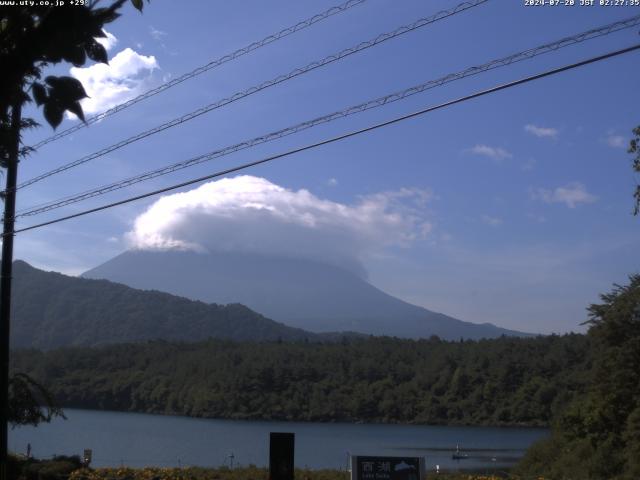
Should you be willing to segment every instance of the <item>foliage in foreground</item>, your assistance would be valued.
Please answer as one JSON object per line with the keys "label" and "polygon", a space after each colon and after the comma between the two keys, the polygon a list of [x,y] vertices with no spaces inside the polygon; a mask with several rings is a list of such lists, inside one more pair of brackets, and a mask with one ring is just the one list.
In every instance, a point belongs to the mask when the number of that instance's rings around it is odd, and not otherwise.
{"label": "foliage in foreground", "polygon": [[21,373],[14,373],[9,380],[9,414],[8,418],[9,422],[12,426],[23,425],[31,425],[36,426],[43,422],[48,423],[55,417],[60,417],[65,418],[62,409],[58,407],[51,395],[45,388],[28,375]]}
{"label": "foliage in foreground", "polygon": [[183,415],[212,418],[446,424],[489,425],[548,425],[552,417],[581,391],[585,382],[584,373],[589,367],[588,340],[583,334],[534,338],[506,338],[479,341],[445,342],[436,339],[415,341],[386,338],[373,338],[335,344],[237,343],[215,340],[194,344],[156,342],[89,348],[67,348],[46,352],[27,350],[13,352],[13,366],[43,382],[61,406],[70,407]]}
{"label": "foliage in foreground", "polygon": [[[88,60],[108,64],[108,56],[105,48],[97,39],[106,37],[102,27],[120,16],[119,11],[126,0],[115,0],[109,7],[95,8],[98,2],[61,2],[59,6],[50,2],[22,2],[0,9],[0,63],[3,73],[0,77],[0,167],[6,168],[11,159],[11,145],[18,140],[15,136],[14,128],[22,129],[37,126],[33,119],[18,119],[18,125],[12,125],[11,115],[25,103],[34,101],[37,106],[42,106],[45,119],[55,129],[62,121],[66,110],[85,120],[80,101],[88,96],[79,80],[72,77],[50,75],[41,81],[44,70],[56,64],[66,62],[78,67],[83,66]],[[130,0],[134,7],[141,11],[143,7],[142,0]],[[23,155],[32,149],[25,147]]]}
{"label": "foliage in foreground", "polygon": [[[155,468],[151,467],[142,469],[126,468],[113,468],[81,469],[72,473],[68,480],[268,480],[269,474],[268,469],[251,466],[237,469],[221,468],[214,469],[193,467],[187,468]],[[295,473],[295,480],[349,480],[350,473],[337,470],[307,470],[297,469]],[[469,473],[458,473],[450,474],[442,473],[438,475],[426,475],[428,480],[436,479],[441,480],[504,480],[503,476],[473,474]],[[540,476],[530,480],[544,480]]]}
{"label": "foliage in foreground", "polygon": [[77,456],[58,456],[48,460],[39,460],[32,458],[28,459],[10,456],[8,464],[8,478],[11,480],[58,480],[65,479],[75,471],[81,468],[81,459]]}
{"label": "foliage in foreground", "polygon": [[[630,142],[628,153],[634,155],[632,162],[632,167],[636,174],[640,173],[640,126],[638,126],[633,129],[632,133],[634,136]],[[640,183],[636,187],[634,194],[635,204],[633,213],[636,215],[640,214]]]}
{"label": "foliage in foreground", "polygon": [[[268,480],[269,476],[268,468],[249,467],[230,469],[225,467],[215,468],[188,467],[184,468],[166,468],[150,467],[137,469],[128,467],[112,468],[80,469],[72,473],[68,480],[184,480],[188,479],[199,480]],[[334,470],[303,470],[297,469],[294,477],[299,480],[348,480],[349,476],[347,472]]]}
{"label": "foliage in foreground", "polygon": [[637,480],[640,476],[640,275],[633,275],[628,286],[616,286],[612,292],[601,296],[602,303],[589,307],[590,317],[588,335],[593,344],[594,360],[590,383],[586,394],[576,398],[566,410],[556,419],[552,437],[530,448],[520,467],[521,473],[540,472],[554,479],[622,479]]}
{"label": "foliage in foreground", "polygon": [[[118,467],[100,468],[83,468],[78,456],[69,457],[61,456],[50,460],[43,460],[11,458],[9,479],[14,480],[58,480],[62,479],[75,480],[269,480],[269,469],[253,466],[231,469],[227,467],[211,468],[194,467],[172,468],[149,467],[143,468]],[[500,472],[492,474],[465,472],[441,472],[437,474],[433,472],[426,474],[425,480],[546,480],[538,475],[530,477],[512,476],[507,472]],[[320,469],[322,470],[296,469],[294,477],[297,480],[350,480],[350,473],[343,470]]]}

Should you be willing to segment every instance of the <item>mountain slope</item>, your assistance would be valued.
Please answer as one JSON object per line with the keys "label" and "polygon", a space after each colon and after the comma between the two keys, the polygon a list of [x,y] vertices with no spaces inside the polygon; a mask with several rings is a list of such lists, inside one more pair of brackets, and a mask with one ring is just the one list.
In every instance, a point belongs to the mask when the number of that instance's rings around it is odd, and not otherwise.
{"label": "mountain slope", "polygon": [[210,337],[237,340],[312,340],[316,338],[314,334],[286,326],[268,319],[242,305],[232,304],[224,306],[199,302],[156,291],[141,291],[104,280],[93,280],[66,276],[55,272],[45,272],[34,268],[22,261],[15,261],[14,266],[11,339],[13,348],[30,347],[45,349],[71,345],[88,346],[124,342],[134,342],[155,339],[186,341],[200,341]]}
{"label": "mountain slope", "polygon": [[101,278],[143,289],[155,289],[197,300],[220,303],[238,302],[269,317],[295,327],[316,332],[351,331],[369,334],[416,338],[437,335],[444,339],[473,339],[497,337],[501,335],[526,335],[520,332],[503,329],[491,324],[477,324],[466,322],[410,304],[383,292],[349,271],[330,265],[307,260],[236,253],[199,254],[191,252],[167,251],[128,251],[83,274],[86,278]]}

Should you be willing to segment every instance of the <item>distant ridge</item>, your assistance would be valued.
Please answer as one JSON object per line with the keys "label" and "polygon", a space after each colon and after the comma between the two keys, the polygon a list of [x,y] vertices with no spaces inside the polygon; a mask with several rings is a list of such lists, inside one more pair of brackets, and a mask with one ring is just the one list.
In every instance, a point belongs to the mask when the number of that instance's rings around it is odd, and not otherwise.
{"label": "distant ridge", "polygon": [[528,336],[524,333],[501,328],[489,323],[479,324],[463,321],[410,304],[383,292],[351,272],[328,264],[302,259],[230,252],[205,254],[181,251],[145,251],[135,250],[126,252],[83,274],[87,278],[101,278],[125,284],[135,288],[159,290],[201,301],[220,303],[238,302],[266,316],[291,326],[314,332],[352,331],[365,334],[384,335],[408,338],[425,338],[434,335],[446,340],[493,338],[503,335],[514,336]]}
{"label": "distant ridge", "polygon": [[104,280],[95,280],[66,276],[58,273],[39,270],[22,261],[15,261],[14,268],[11,338],[11,348],[28,348],[51,349],[63,346],[90,346],[161,339],[166,340],[192,342],[215,338],[242,341],[315,341],[334,338],[330,336],[323,337],[275,322],[239,304],[222,305],[208,304],[156,291],[142,291]]}

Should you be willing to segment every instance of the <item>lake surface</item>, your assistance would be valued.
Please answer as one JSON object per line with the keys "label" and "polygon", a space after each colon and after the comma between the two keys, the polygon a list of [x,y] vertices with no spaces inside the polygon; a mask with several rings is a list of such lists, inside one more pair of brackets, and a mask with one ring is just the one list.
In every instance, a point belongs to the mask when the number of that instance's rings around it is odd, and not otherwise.
{"label": "lake surface", "polygon": [[[295,467],[346,469],[348,454],[400,456],[424,456],[428,471],[438,465],[441,469],[502,468],[513,465],[532,443],[548,434],[547,429],[519,428],[451,427],[366,424],[271,422],[195,419],[186,417],[65,409],[68,421],[58,419],[38,427],[20,427],[9,432],[9,447],[16,453],[26,453],[27,443],[31,443],[33,456],[43,458],[58,454],[81,454],[86,447],[93,450],[93,466],[209,466],[230,465],[232,454],[234,465],[247,465],[268,466],[269,432],[295,432]],[[457,444],[470,458],[462,460],[453,460],[451,456]]]}

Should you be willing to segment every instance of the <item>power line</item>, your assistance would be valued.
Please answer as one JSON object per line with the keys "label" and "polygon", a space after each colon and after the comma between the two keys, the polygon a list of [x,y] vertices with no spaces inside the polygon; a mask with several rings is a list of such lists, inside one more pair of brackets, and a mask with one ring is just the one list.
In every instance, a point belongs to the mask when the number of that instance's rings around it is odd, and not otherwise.
{"label": "power line", "polygon": [[275,155],[220,171],[194,179],[132,197],[80,212],[5,233],[3,236],[24,232],[101,211],[194,184],[232,173],[308,150],[339,141],[384,127],[412,118],[493,93],[587,65],[601,61],[640,49],[640,43],[629,47],[550,70],[500,85],[443,103],[426,108],[357,130],[353,131]]}
{"label": "power line", "polygon": [[237,50],[225,55],[152,89],[145,92],[132,99],[117,105],[105,111],[86,119],[84,123],[77,124],[39,142],[31,147],[36,149],[59,139],[106,118],[148,98],[152,97],[172,87],[228,62],[236,59],[258,49],[309,27],[334,15],[342,13],[353,7],[363,4],[368,0],[349,0],[343,3],[306,19]]}
{"label": "power line", "polygon": [[445,84],[490,70],[506,66],[569,46],[640,24],[640,15],[585,31],[575,35],[520,52],[454,73],[396,92],[310,120],[211,152],[134,176],[129,178],[57,200],[26,208],[18,212],[17,217],[33,216],[127,187],[148,180],[164,175],[271,141],[329,122],[388,104]]}
{"label": "power line", "polygon": [[640,15],[599,27],[534,48],[498,59],[455,73],[397,92],[336,112],[258,137],[180,162],[151,171],[117,182],[78,194],[24,209],[16,216],[29,216],[41,213],[113,191],[144,181],[236,152],[253,146],[280,138],[325,123],[357,113],[384,105],[450,82],[496,68],[505,66],[568,46],[605,35],[640,24]]}
{"label": "power line", "polygon": [[130,144],[175,126],[182,124],[211,111],[222,107],[241,99],[309,72],[345,58],[351,55],[373,47],[394,38],[452,16],[487,2],[489,0],[469,0],[461,3],[452,9],[440,11],[431,16],[420,19],[409,25],[401,26],[393,31],[381,34],[372,39],[310,63],[303,67],[297,68],[286,74],[278,76],[272,79],[205,106],[175,119],[133,136],[86,156],[18,184],[18,189],[28,186],[52,176],[83,164],[112,152]]}

